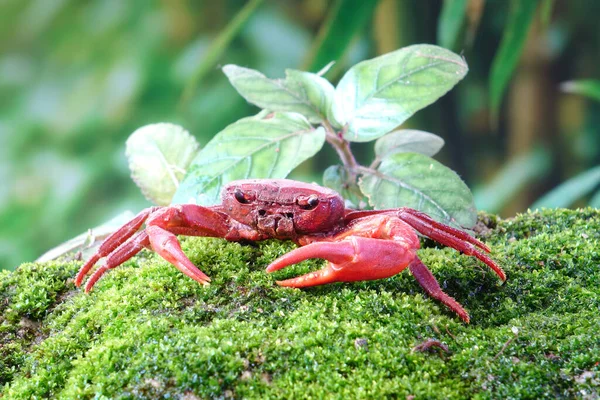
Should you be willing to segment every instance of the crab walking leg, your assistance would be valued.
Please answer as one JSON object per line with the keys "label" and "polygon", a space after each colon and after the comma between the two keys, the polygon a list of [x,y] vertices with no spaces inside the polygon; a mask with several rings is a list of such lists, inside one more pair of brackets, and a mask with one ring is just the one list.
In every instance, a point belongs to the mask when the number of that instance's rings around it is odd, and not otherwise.
{"label": "crab walking leg", "polygon": [[[76,282],[78,287],[87,273],[101,257],[107,256],[106,264],[95,271],[86,285],[86,292],[90,291],[98,280],[109,270],[116,267],[135,255],[145,247],[151,248],[185,274],[197,281],[206,285],[211,279],[198,269],[184,254],[175,235],[180,234],[195,236],[203,236],[224,237],[234,241],[241,235],[230,226],[227,216],[222,213],[219,206],[211,207],[205,207],[194,205],[179,205],[170,207],[155,207],[146,209],[104,241],[97,253],[84,265],[77,275]],[[146,230],[135,233],[146,221]],[[241,233],[252,237],[253,231],[245,231]]]}
{"label": "crab walking leg", "polygon": [[[210,208],[191,204],[163,208],[160,212],[155,213],[146,221],[146,228],[152,249],[164,259],[175,266],[186,275],[200,283],[208,285],[210,278],[195,266],[187,257],[182,250],[178,240],[176,234],[183,234],[191,236],[203,236],[228,238],[231,228],[227,220],[227,216],[219,212],[219,207]],[[233,239],[237,238],[233,234]]]}
{"label": "crab walking leg", "polygon": [[506,274],[498,264],[486,254],[476,249],[478,248],[489,254],[490,250],[489,247],[480,241],[463,231],[438,222],[434,220],[426,214],[410,208],[397,208],[399,209],[382,210],[352,211],[345,216],[346,222],[350,223],[360,218],[379,215],[385,215],[396,216],[422,234],[446,246],[451,247],[467,255],[476,257],[491,268],[498,276],[501,280],[506,281]]}
{"label": "crab walking leg", "polygon": [[437,222],[428,215],[422,212],[406,207],[384,210],[372,210],[350,211],[345,217],[346,223],[355,219],[375,215],[385,215],[396,216],[408,223],[425,236],[429,236],[429,232],[434,228],[445,231],[459,239],[470,243],[478,247],[488,253],[491,251],[488,246],[462,230]]}
{"label": "crab walking leg", "polygon": [[150,214],[158,209],[158,207],[151,207],[143,210],[136,216],[108,237],[104,241],[100,246],[97,251],[84,265],[79,271],[75,280],[75,284],[78,288],[89,271],[96,263],[99,259],[108,255],[114,251],[118,247],[124,243],[133,235],[138,231]]}
{"label": "crab walking leg", "polygon": [[183,252],[176,236],[172,233],[156,225],[152,225],[145,228],[149,237],[152,248],[156,252],[163,258],[177,268],[186,275],[200,283],[207,284],[210,282],[210,278],[196,267],[187,257]]}
{"label": "crab walking leg", "polygon": [[409,208],[403,208],[399,213],[399,218],[400,218],[414,227],[413,223],[425,231],[422,232],[418,230],[425,235],[429,235],[429,231],[433,233],[437,231],[445,232],[459,239],[472,244],[488,253],[491,251],[489,247],[474,237],[463,231],[452,227],[448,225],[440,223],[433,219],[428,215],[422,212]]}
{"label": "crab walking leg", "polygon": [[421,261],[418,257],[415,257],[413,261],[409,265],[409,269],[411,273],[417,281],[429,296],[440,301],[441,302],[457,314],[464,322],[469,323],[470,319],[469,315],[465,310],[454,298],[443,292],[438,282],[431,272]]}
{"label": "crab walking leg", "polygon": [[148,246],[150,243],[148,235],[145,231],[140,231],[134,235],[131,239],[121,246],[107,257],[104,265],[103,265],[95,271],[85,285],[85,291],[86,293],[90,292],[95,284],[107,271],[120,265],[138,253],[144,248]]}
{"label": "crab walking leg", "polygon": [[402,242],[382,240],[378,239],[351,236],[339,242],[316,242],[294,250],[277,259],[268,266],[267,272],[272,272],[310,258],[320,258],[330,261],[325,268],[299,277],[277,282],[281,286],[300,288],[336,282],[347,282],[363,280],[372,280],[390,277],[397,274],[407,267],[410,262],[415,258],[415,249]]}
{"label": "crab walking leg", "polygon": [[487,252],[490,251],[488,247],[466,233],[435,221],[428,216],[415,210],[410,209],[406,209],[404,213],[400,215],[401,219],[423,234],[440,243],[453,248],[467,255],[475,257],[490,267],[498,276],[502,281],[506,281],[506,275],[502,268],[493,260],[487,255],[477,250],[476,246],[481,248]]}

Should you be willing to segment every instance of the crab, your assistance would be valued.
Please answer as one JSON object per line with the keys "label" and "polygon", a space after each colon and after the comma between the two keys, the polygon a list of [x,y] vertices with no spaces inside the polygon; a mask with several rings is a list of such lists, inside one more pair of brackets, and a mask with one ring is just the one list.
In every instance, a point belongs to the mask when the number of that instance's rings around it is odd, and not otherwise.
{"label": "crab", "polygon": [[256,241],[268,239],[291,240],[300,247],[274,260],[265,270],[270,273],[307,259],[321,258],[329,262],[323,269],[297,277],[277,282],[280,286],[301,288],[337,282],[346,282],[387,278],[397,274],[407,268],[428,295],[440,301],[468,324],[470,316],[456,300],[444,292],[431,272],[416,255],[421,242],[415,230],[421,234],[470,256],[474,256],[491,268],[502,281],[507,280],[504,271],[488,254],[490,250],[486,245],[463,231],[438,222],[422,212],[409,208],[399,208],[379,210],[355,210],[346,208],[343,198],[335,191],[318,185],[283,179],[249,179],[230,182],[222,189],[222,204],[207,207],[194,204],[185,204],[145,209],[107,238],[78,272],[74,283],[79,287],[92,268],[101,258],[106,257],[105,263],[95,270],[85,285],[85,291],[89,292],[107,271],[120,265],[145,248],[150,248],[189,277],[204,285],[209,284],[210,278],[196,267],[183,252],[176,235],[218,237],[230,241]]}

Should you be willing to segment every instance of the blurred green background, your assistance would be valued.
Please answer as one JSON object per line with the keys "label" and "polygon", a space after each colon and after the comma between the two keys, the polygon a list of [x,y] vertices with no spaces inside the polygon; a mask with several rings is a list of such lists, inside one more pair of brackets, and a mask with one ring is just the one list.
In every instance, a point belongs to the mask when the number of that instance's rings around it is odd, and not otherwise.
{"label": "blurred green background", "polygon": [[[0,0],[0,268],[12,269],[21,262],[34,260],[48,249],[128,209],[135,212],[149,204],[130,179],[124,152],[127,136],[144,124],[166,121],[183,125],[203,144],[229,123],[256,112],[229,84],[219,67],[230,62],[259,70],[271,77],[282,77],[285,67],[316,71],[333,59],[337,64],[326,76],[335,82],[353,63],[415,43],[435,43],[464,54],[471,69],[468,75],[453,91],[409,120],[406,126],[436,133],[447,143],[438,159],[459,173],[474,191],[478,207],[507,216],[526,210],[552,188],[576,176],[554,205],[568,205],[564,193],[575,193],[572,206],[599,203],[600,125],[600,91],[597,81],[560,85],[566,81],[599,78],[600,32],[598,25],[600,2],[593,0],[564,1],[542,0],[382,0],[212,1],[190,0]],[[320,181],[322,170],[336,161],[334,151],[325,151],[298,171],[299,177]],[[372,144],[352,146],[361,162],[370,162]]]}

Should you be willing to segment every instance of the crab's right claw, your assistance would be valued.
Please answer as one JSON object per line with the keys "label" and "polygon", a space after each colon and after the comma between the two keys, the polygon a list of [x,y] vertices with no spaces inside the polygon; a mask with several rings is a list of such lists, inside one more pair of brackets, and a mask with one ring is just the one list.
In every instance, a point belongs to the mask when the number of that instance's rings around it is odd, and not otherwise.
{"label": "crab's right claw", "polygon": [[267,272],[272,272],[311,258],[322,258],[329,261],[328,265],[323,269],[298,277],[276,282],[282,286],[301,288],[336,282],[345,282],[380,279],[390,277],[402,271],[415,258],[415,249],[409,248],[405,243],[369,238],[351,236],[339,242],[316,242],[294,250],[284,255],[273,262],[267,267]]}

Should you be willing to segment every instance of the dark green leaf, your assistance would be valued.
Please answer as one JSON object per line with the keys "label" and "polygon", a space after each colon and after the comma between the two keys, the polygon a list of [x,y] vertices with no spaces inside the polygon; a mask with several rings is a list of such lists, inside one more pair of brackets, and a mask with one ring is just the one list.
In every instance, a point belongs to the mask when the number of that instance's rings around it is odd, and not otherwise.
{"label": "dark green leaf", "polygon": [[442,47],[455,50],[457,46],[460,34],[464,24],[468,2],[468,0],[444,0],[440,16],[438,20],[437,43]]}
{"label": "dark green leaf", "polygon": [[126,155],[128,159],[132,178],[147,199],[158,205],[164,206],[169,204],[186,172],[188,167],[198,152],[199,145],[193,136],[180,126],[168,123],[158,123],[144,126],[136,130],[128,139],[126,143]]}
{"label": "dark green leaf", "polygon": [[361,142],[373,140],[384,135],[402,123],[417,111],[432,103],[447,92],[466,75],[468,68],[463,58],[448,50],[432,45],[413,45],[355,65],[341,79],[335,91],[332,117],[339,123],[346,126],[345,139],[352,141]]}
{"label": "dark green leaf", "polygon": [[378,2],[377,0],[337,0],[331,8],[329,13],[321,28],[305,62],[303,64],[303,69],[311,71],[317,71],[330,62],[340,60],[351,43],[354,36],[363,30],[367,23],[371,18]]}
{"label": "dark green leaf", "polygon": [[490,74],[490,99],[491,111],[495,121],[497,118],[503,97],[508,84],[520,58],[529,30],[534,18],[538,2],[537,0],[512,0],[511,5],[511,11],[504,31],[502,40],[493,61]]}
{"label": "dark green leaf", "polygon": [[597,166],[574,177],[561,184],[536,201],[530,208],[535,209],[545,207],[550,208],[569,207],[577,200],[587,195],[600,186],[600,166]]}
{"label": "dark green leaf", "polygon": [[295,112],[302,114],[312,122],[316,123],[325,121],[333,98],[334,89],[330,82],[316,74],[288,69],[285,80],[276,80],[268,78],[258,71],[233,65],[227,65],[222,69],[234,87],[247,101],[262,108],[274,111]]}
{"label": "dark green leaf", "polygon": [[403,207],[410,207],[426,213],[438,221],[458,227],[471,228],[476,223],[476,211],[471,193],[469,189],[456,173],[429,157],[415,153],[399,153],[385,158],[377,170],[365,171],[359,182],[359,186],[368,197],[371,205],[376,209]]}
{"label": "dark green leaf", "polygon": [[256,116],[242,119],[230,125],[216,135],[196,157],[173,199],[173,203],[195,203],[203,205],[212,205],[220,203],[220,193],[222,185],[233,180],[251,178],[285,178],[293,168],[312,156],[323,146],[325,139],[325,132],[323,128],[314,129],[304,117],[295,113],[280,113],[268,114],[264,112]]}
{"label": "dark green leaf", "polygon": [[582,95],[597,101],[600,101],[600,80],[577,80],[575,81],[570,81],[562,83],[560,87],[563,92],[572,93]]}

